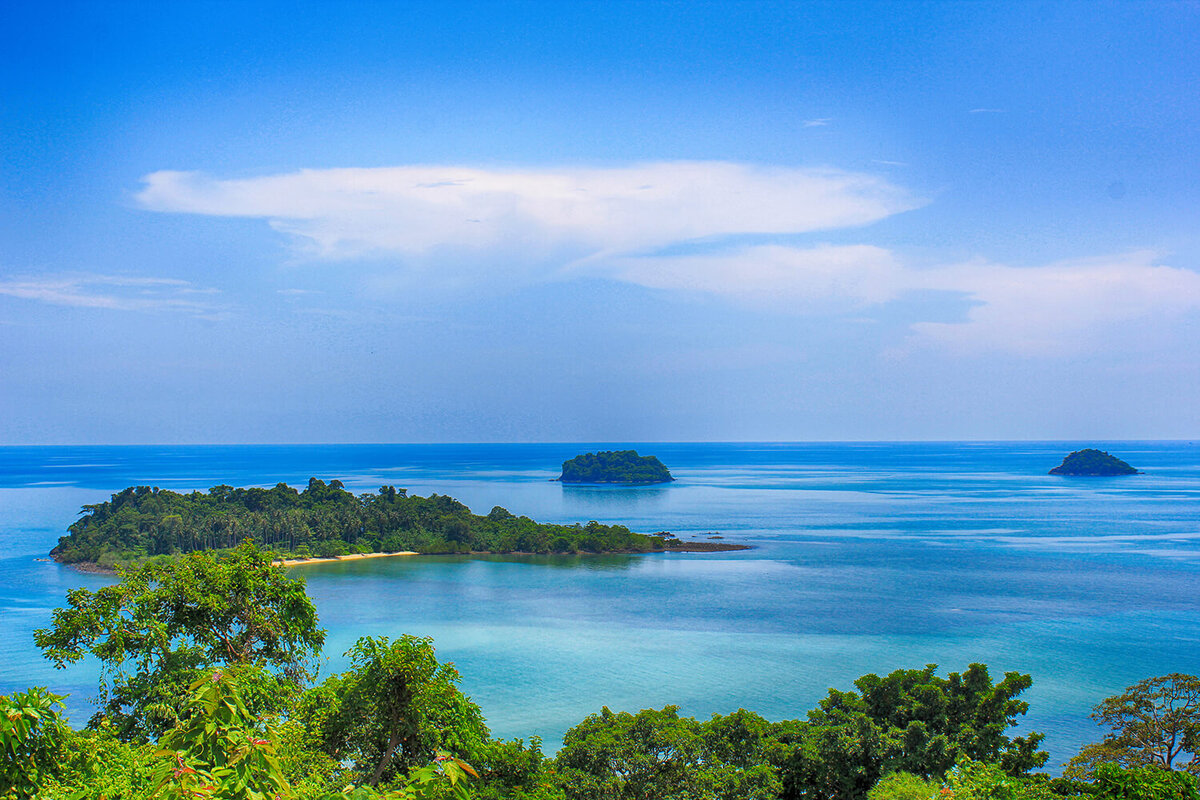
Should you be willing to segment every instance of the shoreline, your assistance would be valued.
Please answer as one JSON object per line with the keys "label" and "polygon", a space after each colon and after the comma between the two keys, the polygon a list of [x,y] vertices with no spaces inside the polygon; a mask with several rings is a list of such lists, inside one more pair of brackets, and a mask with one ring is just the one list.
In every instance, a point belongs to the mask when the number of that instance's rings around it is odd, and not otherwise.
{"label": "shoreline", "polygon": [[[430,555],[451,555],[468,556],[491,555],[649,555],[659,553],[698,553],[727,552],[754,549],[753,545],[718,542],[681,541],[658,550],[635,551],[616,551],[601,553],[540,553],[517,551],[503,553],[484,551],[464,553],[420,553],[416,551],[402,551],[383,553],[364,553],[327,557],[274,559],[271,565],[285,568],[322,563],[329,563],[388,557]],[[76,562],[66,563],[54,558],[36,560],[52,561],[87,574],[119,575],[116,569],[104,567],[94,562]]]}
{"label": "shoreline", "polygon": [[658,553],[680,552],[688,553],[723,552],[754,549],[751,545],[716,542],[682,542],[677,546],[669,546],[659,550],[637,551],[616,551],[600,553],[540,553],[524,551],[511,551],[506,553],[487,551],[478,551],[454,553],[421,553],[414,551],[401,551],[384,553],[347,554],[342,556],[280,559],[271,562],[275,566],[288,567],[319,563],[327,563],[396,556],[465,556],[508,555],[524,556],[571,555],[648,555]]}
{"label": "shoreline", "polygon": [[102,566],[95,562],[63,562],[56,559],[50,559],[50,560],[63,566],[72,568],[80,572],[89,574],[112,575],[114,576],[118,574],[117,570],[112,568]]}
{"label": "shoreline", "polygon": [[665,547],[660,551],[648,551],[652,552],[687,552],[692,553],[715,552],[730,552],[755,549],[755,545],[740,544],[728,542],[706,541],[679,541],[678,545]]}
{"label": "shoreline", "polygon": [[558,478],[551,478],[549,482],[559,482],[564,485],[569,486],[641,486],[660,485],[677,481],[674,477],[659,480],[645,481],[587,481],[565,480],[560,477]]}
{"label": "shoreline", "polygon": [[342,561],[350,561],[371,558],[402,556],[414,556],[420,554],[415,551],[399,551],[383,553],[364,553],[327,557],[277,559],[272,562],[272,566],[289,567],[317,563],[326,563]]}

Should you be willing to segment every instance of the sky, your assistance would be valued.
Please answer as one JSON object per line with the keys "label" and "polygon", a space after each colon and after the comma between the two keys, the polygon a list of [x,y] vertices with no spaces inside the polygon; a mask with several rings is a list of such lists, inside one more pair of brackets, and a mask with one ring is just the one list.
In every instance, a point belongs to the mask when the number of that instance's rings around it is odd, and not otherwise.
{"label": "sky", "polygon": [[576,442],[1194,438],[1200,418],[1200,4],[1193,2],[1029,2],[65,3],[49,1],[0,7],[0,444],[571,441]]}

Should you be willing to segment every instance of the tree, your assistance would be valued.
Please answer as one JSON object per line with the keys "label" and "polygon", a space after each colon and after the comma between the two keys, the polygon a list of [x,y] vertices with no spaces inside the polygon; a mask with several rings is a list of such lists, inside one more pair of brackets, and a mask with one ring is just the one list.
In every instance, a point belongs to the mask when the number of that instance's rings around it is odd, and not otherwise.
{"label": "tree", "polygon": [[998,764],[1008,775],[1019,775],[1045,763],[1049,754],[1036,750],[1043,737],[1039,732],[1009,739],[1007,732],[1027,710],[1028,704],[1016,698],[1033,683],[1029,676],[1009,671],[1001,682],[994,684],[985,665],[973,664],[963,673],[952,673],[944,679],[935,675],[936,665],[927,665],[923,670],[896,670],[885,677],[869,674],[854,682],[858,692],[831,691],[796,732],[794,750],[783,771],[784,797],[790,800],[860,800],[883,775],[900,770],[926,778],[939,778],[962,757]]}
{"label": "tree", "polygon": [[306,692],[293,715],[308,728],[318,745],[334,759],[351,761],[357,773],[374,786],[428,762],[444,750],[473,760],[490,735],[478,707],[456,687],[461,678],[452,664],[438,663],[431,639],[406,635],[393,642],[386,637],[360,639],[347,653],[353,668]]}
{"label": "tree", "polygon": [[1105,698],[1095,708],[1091,717],[1111,730],[1101,743],[1086,746],[1069,764],[1067,774],[1084,779],[1101,763],[1114,763],[1125,767],[1152,766],[1167,770],[1178,769],[1181,758],[1191,756],[1181,768],[1194,774],[1200,773],[1200,755],[1196,752],[1200,744],[1200,677],[1174,672],[1168,675],[1146,679],[1126,688],[1121,694]]}
{"label": "tree", "polygon": [[573,800],[647,800],[653,798],[710,798],[714,800],[775,800],[781,787],[775,765],[769,759],[773,747],[785,752],[775,738],[779,727],[744,709],[702,724],[691,717],[679,717],[677,706],[667,706],[660,710],[648,709],[635,714],[614,712],[604,708],[567,732],[563,746],[554,762],[567,797]]}
{"label": "tree", "polygon": [[666,706],[661,710],[645,709],[635,715],[627,712],[614,713],[606,707],[598,714],[591,715],[567,732],[556,762],[569,798],[659,798],[682,794],[693,788],[699,771],[703,743],[700,724],[694,719],[679,716],[677,706]]}
{"label": "tree", "polygon": [[319,652],[326,633],[317,627],[317,614],[300,581],[291,579],[252,543],[246,542],[222,557],[198,552],[122,573],[121,583],[92,592],[81,588],[67,593],[68,607],[55,610],[52,628],[35,631],[35,642],[59,669],[91,653],[105,666],[101,686],[103,709],[123,738],[154,738],[177,723],[188,685],[204,670],[219,666],[257,666],[260,680],[246,691],[255,711],[276,710],[301,686]]}

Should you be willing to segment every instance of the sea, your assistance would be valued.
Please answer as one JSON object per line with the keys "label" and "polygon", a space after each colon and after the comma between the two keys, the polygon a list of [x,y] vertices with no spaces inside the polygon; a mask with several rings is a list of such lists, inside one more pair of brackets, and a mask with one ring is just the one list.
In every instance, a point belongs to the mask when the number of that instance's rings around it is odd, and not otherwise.
{"label": "sea", "polygon": [[[559,749],[564,732],[601,708],[634,711],[671,705],[698,719],[748,708],[772,720],[801,718],[832,688],[848,690],[860,675],[936,664],[941,675],[984,662],[997,680],[1010,670],[1032,675],[1028,712],[1016,732],[1043,731],[1053,770],[1104,732],[1088,716],[1097,702],[1144,678],[1175,672],[1200,673],[1200,443],[1179,441],[1112,442],[400,444],[396,445],[0,447],[0,694],[37,684],[65,694],[71,722],[82,725],[93,712],[100,670],[92,661],[57,671],[33,644],[33,630],[47,626],[70,588],[98,588],[115,580],[53,563],[46,555],[86,503],[98,503],[131,484],[183,491],[338,479],[356,493],[391,485],[419,495],[450,494],[480,514],[498,505],[540,521],[620,523],[640,532],[669,531],[684,539],[749,544],[753,549],[732,552],[578,556],[399,557],[297,567],[328,631],[323,676],[346,668],[345,652],[360,636],[432,636],[439,658],[457,665],[464,690],[480,705],[494,736],[542,739],[547,754]],[[631,448],[660,457],[678,480],[647,487],[572,486],[554,482],[563,461],[583,452]],[[1072,478],[1047,475],[1068,452],[1087,446],[1108,450],[1145,473],[1121,478]]]}

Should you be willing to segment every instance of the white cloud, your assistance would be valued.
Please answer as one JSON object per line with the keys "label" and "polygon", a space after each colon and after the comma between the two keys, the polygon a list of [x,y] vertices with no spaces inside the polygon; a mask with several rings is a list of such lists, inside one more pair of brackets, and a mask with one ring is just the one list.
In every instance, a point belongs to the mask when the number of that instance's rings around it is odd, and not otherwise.
{"label": "white cloud", "polygon": [[918,206],[920,202],[881,177],[837,170],[761,167],[725,162],[661,162],[617,168],[497,169],[439,166],[315,170],[243,179],[218,179],[194,172],[159,171],[146,176],[137,201],[150,210],[265,219],[277,230],[293,235],[316,257],[335,258],[373,254],[396,254],[417,262],[451,254],[460,260],[483,257],[493,264],[497,255],[563,261],[653,249],[683,241],[740,234],[799,233],[863,225]]}
{"label": "white cloud", "polygon": [[223,316],[224,308],[203,298],[218,291],[214,289],[198,288],[184,280],[147,277],[103,275],[80,273],[76,274],[28,276],[0,279],[0,295],[64,306],[150,312],[175,312],[212,319]]}
{"label": "white cloud", "polygon": [[1034,355],[1064,354],[1086,348],[1093,337],[1104,334],[1119,334],[1136,322],[1156,324],[1173,317],[1200,311],[1200,274],[1186,269],[1155,264],[1156,256],[1148,251],[1118,256],[1056,263],[1038,267],[1014,267],[981,263],[947,267],[920,274],[927,287],[963,292],[978,303],[968,311],[964,323],[918,323],[912,327],[919,339],[962,350],[998,350]]}
{"label": "white cloud", "polygon": [[803,122],[803,127],[807,128],[814,127],[823,127],[828,125],[832,120],[832,118],[815,118]]}
{"label": "white cloud", "polygon": [[881,303],[893,298],[903,289],[904,273],[888,250],[868,245],[836,246],[824,245],[812,248],[802,248],[770,245],[753,247],[735,251],[670,257],[652,256],[615,259],[597,267],[596,271],[617,279],[653,288],[697,291],[729,297],[743,303],[795,310],[847,310]]}
{"label": "white cloud", "polygon": [[929,268],[907,267],[886,249],[866,245],[823,247],[757,246],[719,253],[668,257],[651,256],[613,260],[595,269],[611,277],[652,288],[695,291],[721,296],[739,303],[799,313],[844,313],[871,308],[920,290],[957,294],[970,304],[962,322],[919,322],[911,326],[910,346],[932,346],[964,352],[1001,351],[1029,355],[1061,355],[1087,349],[1097,336],[1119,335],[1131,325],[1157,323],[1191,313],[1200,313],[1200,274],[1190,270],[1156,264],[1156,253],[1140,252],[1104,258],[1020,267],[981,262]]}
{"label": "white cloud", "polygon": [[[157,172],[147,176],[138,200],[156,211],[258,218],[293,236],[315,256],[333,259],[372,253],[399,256],[406,265],[434,267],[453,286],[486,272],[507,280],[524,272],[537,276],[591,274],[658,289],[706,293],[743,304],[795,313],[860,314],[916,291],[958,294],[962,321],[914,323],[906,347],[929,346],[967,352],[1000,351],[1040,355],[1069,353],[1095,345],[1096,336],[1133,322],[1141,324],[1200,312],[1200,273],[1158,264],[1152,252],[1026,267],[980,262],[921,268],[907,265],[885,249],[867,244],[807,247],[759,244],[731,250],[720,238],[748,234],[794,234],[863,225],[920,205],[901,189],[877,176],[833,170],[758,167],[724,162],[668,162],[616,168],[492,169],[438,166],[317,170],[225,181],[194,172]],[[129,308],[169,308],[202,314],[206,307],[175,282],[154,283],[152,298],[115,290],[117,278],[0,282],[0,293],[66,304]],[[701,239],[705,245],[686,255],[666,255],[663,249]]]}
{"label": "white cloud", "polygon": [[986,114],[1007,113],[1007,109],[997,108],[990,108],[983,107],[977,108],[970,109],[968,113],[975,114]]}

